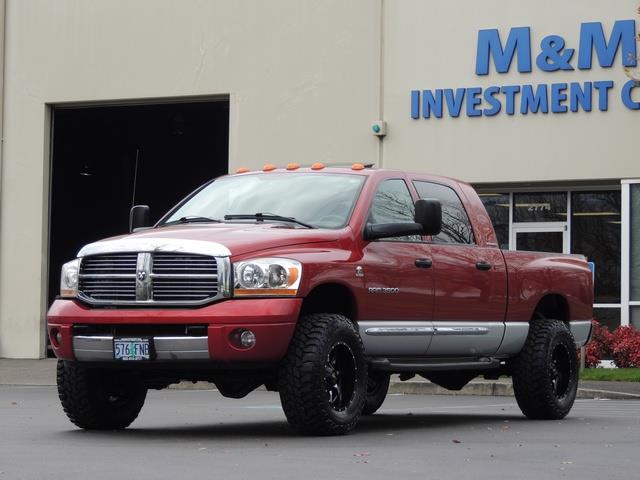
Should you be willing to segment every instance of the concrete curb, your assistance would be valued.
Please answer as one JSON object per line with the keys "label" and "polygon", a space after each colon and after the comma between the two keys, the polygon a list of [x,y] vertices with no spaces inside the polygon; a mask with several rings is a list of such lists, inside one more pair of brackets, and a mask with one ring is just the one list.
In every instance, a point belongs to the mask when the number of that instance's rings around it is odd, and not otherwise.
{"label": "concrete curb", "polygon": [[[417,380],[413,381],[406,381],[392,380],[388,393],[405,394],[444,395],[479,396],[514,396],[513,387],[512,382],[502,381],[473,381],[468,384],[459,391],[450,391],[430,382]],[[583,399],[597,399],[640,400],[640,394],[631,393],[608,390],[599,390],[579,387],[577,397]]]}

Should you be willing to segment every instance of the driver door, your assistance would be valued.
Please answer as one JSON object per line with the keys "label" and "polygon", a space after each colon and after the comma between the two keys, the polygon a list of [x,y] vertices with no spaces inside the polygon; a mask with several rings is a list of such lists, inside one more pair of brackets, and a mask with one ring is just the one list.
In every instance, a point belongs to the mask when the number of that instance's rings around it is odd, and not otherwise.
{"label": "driver door", "polygon": [[[434,302],[434,282],[431,270],[431,257],[430,248],[419,235],[372,240],[363,249],[364,276],[366,301],[361,310],[360,333],[368,355],[382,355],[417,356],[426,354],[433,334],[432,321]],[[398,223],[414,221],[414,201],[404,179],[385,179],[378,187],[368,214],[367,223]]]}

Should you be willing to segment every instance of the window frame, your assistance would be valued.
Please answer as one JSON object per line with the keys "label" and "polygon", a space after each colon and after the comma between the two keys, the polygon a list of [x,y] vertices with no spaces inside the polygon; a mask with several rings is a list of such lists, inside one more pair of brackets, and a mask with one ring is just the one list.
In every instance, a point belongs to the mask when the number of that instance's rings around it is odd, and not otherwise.
{"label": "window frame", "polygon": [[[415,191],[419,199],[426,198],[421,196],[417,186],[415,182],[427,183],[436,185],[447,188],[452,191],[460,203],[460,204],[468,222],[469,228],[472,235],[473,243],[449,242],[435,241],[433,236],[426,236],[426,242],[436,245],[449,245],[456,246],[477,247],[479,246],[477,241],[473,223],[465,205],[459,193],[451,185],[427,179],[411,178],[411,184]],[[435,198],[439,200],[441,199]]]}
{"label": "window frame", "polygon": [[[375,202],[378,191],[385,182],[393,180],[399,180],[403,182],[411,199],[413,205],[415,205],[416,198],[415,193],[411,188],[410,183],[406,178],[402,177],[391,176],[391,177],[382,178],[377,184],[374,189],[372,195],[367,211],[364,223],[364,228],[370,223],[368,220]],[[382,241],[386,242],[405,243],[425,243],[425,236],[421,235],[419,240],[398,240],[398,237],[393,237],[371,240],[374,242]],[[407,238],[411,236],[406,236]]]}

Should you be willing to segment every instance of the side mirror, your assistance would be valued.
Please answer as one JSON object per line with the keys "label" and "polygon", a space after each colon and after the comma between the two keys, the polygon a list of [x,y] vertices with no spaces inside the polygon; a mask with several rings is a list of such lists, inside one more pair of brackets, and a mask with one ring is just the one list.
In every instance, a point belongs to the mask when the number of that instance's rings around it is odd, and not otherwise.
{"label": "side mirror", "polygon": [[130,212],[129,225],[129,231],[134,232],[140,229],[144,229],[150,227],[150,209],[148,205],[136,205],[131,208]]}
{"label": "side mirror", "polygon": [[416,223],[422,225],[424,235],[436,235],[441,232],[442,218],[441,201],[434,199],[420,199],[415,202],[415,214],[414,218]]}
{"label": "side mirror", "polygon": [[364,231],[364,240],[374,240],[383,238],[398,237],[412,235],[423,235],[423,227],[419,223],[391,223],[371,224],[367,224]]}

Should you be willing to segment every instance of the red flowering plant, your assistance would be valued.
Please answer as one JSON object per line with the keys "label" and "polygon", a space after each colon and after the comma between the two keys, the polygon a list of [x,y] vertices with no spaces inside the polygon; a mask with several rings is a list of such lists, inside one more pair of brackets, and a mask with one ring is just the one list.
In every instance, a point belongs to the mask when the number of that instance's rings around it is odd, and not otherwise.
{"label": "red flowering plant", "polygon": [[636,330],[633,326],[623,326],[618,328],[613,332],[610,346],[614,364],[619,368],[640,368],[640,331]]}
{"label": "red flowering plant", "polygon": [[589,368],[594,368],[598,366],[600,361],[603,357],[608,357],[612,355],[611,346],[613,335],[608,329],[597,321],[593,319],[593,331],[592,338],[589,344],[587,344],[585,351],[585,366]]}
{"label": "red flowering plant", "polygon": [[586,346],[585,353],[585,366],[589,368],[598,367],[601,360],[607,357],[612,358],[616,367],[621,368],[640,368],[640,331],[636,330],[633,326],[622,326],[617,328],[612,332],[595,320],[593,322],[593,333],[591,342]]}

